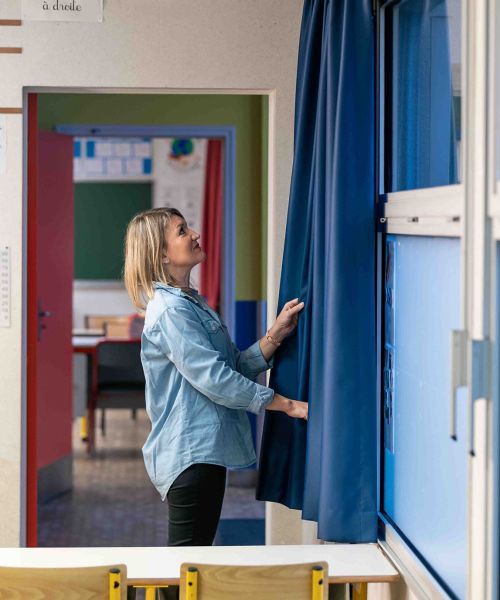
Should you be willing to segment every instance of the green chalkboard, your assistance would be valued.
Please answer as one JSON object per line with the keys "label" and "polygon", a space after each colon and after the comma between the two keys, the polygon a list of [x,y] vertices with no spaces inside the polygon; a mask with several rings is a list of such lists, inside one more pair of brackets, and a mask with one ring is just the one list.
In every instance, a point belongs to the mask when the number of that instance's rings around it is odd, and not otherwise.
{"label": "green chalkboard", "polygon": [[118,280],[122,278],[124,237],[127,225],[134,214],[151,207],[152,199],[151,183],[123,183],[75,183],[74,199],[75,203],[75,279],[84,280]]}

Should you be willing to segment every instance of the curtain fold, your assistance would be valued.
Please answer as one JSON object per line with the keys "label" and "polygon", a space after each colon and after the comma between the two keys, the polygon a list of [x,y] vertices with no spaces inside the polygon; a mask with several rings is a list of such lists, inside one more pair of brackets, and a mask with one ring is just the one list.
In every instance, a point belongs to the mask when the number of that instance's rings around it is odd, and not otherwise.
{"label": "curtain fold", "polygon": [[308,424],[273,411],[266,413],[261,452],[257,497],[302,510],[304,519],[317,521],[320,539],[342,542],[376,542],[377,436],[376,384],[374,159],[374,26],[370,0],[305,0],[299,48],[296,100],[294,159],[278,307],[279,312],[286,301],[298,296],[305,304],[296,330],[282,345],[276,355],[270,386],[282,395],[310,402]]}
{"label": "curtain fold", "polygon": [[219,311],[221,280],[221,252],[223,212],[222,208],[223,198],[223,140],[211,139],[207,143],[207,151],[203,208],[202,231],[202,248],[207,252],[207,258],[201,265],[200,293],[205,297],[209,306],[214,310]]}

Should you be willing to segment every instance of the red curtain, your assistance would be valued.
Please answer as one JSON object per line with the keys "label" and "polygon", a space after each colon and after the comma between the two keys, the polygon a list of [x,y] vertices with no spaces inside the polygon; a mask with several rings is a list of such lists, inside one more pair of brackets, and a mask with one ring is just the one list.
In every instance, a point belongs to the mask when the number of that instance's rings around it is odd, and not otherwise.
{"label": "red curtain", "polygon": [[223,140],[208,140],[206,165],[201,246],[207,254],[207,258],[201,265],[201,272],[200,293],[206,297],[208,305],[215,310],[219,311],[221,279],[221,250],[223,214],[222,208],[223,202]]}

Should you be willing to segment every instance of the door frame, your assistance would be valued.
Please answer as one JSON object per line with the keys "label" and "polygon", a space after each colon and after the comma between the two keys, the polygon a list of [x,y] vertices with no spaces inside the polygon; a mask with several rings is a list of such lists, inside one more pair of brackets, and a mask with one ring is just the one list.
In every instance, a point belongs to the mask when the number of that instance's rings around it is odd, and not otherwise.
{"label": "door frame", "polygon": [[232,337],[235,336],[236,313],[235,304],[235,202],[235,160],[236,136],[235,127],[229,126],[150,125],[133,125],[71,124],[62,124],[55,127],[55,132],[76,137],[169,137],[214,138],[221,139],[224,143],[224,183],[223,206],[224,222],[223,227],[222,304],[222,310],[227,327]]}
{"label": "door frame", "polygon": [[[23,346],[21,416],[22,420],[21,435],[21,479],[23,486],[21,493],[20,531],[21,545],[37,547],[37,425],[36,370],[35,349],[36,339],[36,270],[27,268],[29,264],[36,264],[36,213],[37,203],[36,184],[38,179],[37,160],[38,106],[38,95],[45,93],[78,93],[83,95],[92,93],[115,94],[117,89],[25,87],[23,97],[24,112],[23,117],[24,134],[23,139],[24,188],[23,199],[23,260],[22,301],[23,321],[22,342]],[[230,126],[112,126],[97,125],[71,126],[67,127],[83,128],[87,135],[108,135],[122,136],[125,127],[130,132],[133,128],[135,136],[166,137],[176,136],[197,137],[212,137],[223,139],[225,143],[224,164],[224,196],[223,289],[222,300],[227,328],[234,338],[236,322],[235,287],[235,128]],[[268,127],[268,212],[272,211],[274,198],[271,182],[274,175],[273,150],[275,92],[267,90],[220,90],[220,94],[254,95],[267,96],[269,104]],[[146,90],[139,88],[118,90],[120,93],[129,94],[152,93],[161,95],[214,93],[214,90]],[[71,130],[63,131],[58,128],[56,132],[77,135]],[[109,131],[110,127],[115,129],[114,135]]]}

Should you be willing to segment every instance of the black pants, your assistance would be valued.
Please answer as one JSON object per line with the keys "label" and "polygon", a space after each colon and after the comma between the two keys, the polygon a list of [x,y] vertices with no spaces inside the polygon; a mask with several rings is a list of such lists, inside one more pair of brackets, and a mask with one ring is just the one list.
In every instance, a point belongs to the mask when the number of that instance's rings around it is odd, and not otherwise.
{"label": "black pants", "polygon": [[168,531],[168,546],[210,546],[213,542],[219,521],[225,489],[226,469],[221,466],[209,464],[193,464],[179,475],[171,486],[167,495],[169,524]]}
{"label": "black pants", "polygon": [[[169,524],[168,531],[168,546],[211,546],[213,542],[219,521],[225,489],[226,469],[221,466],[209,464],[193,464],[179,475],[171,486],[167,495]],[[179,592],[177,585],[159,590],[158,597],[164,600],[178,600]],[[128,589],[128,599],[132,600],[135,596],[134,590]]]}

